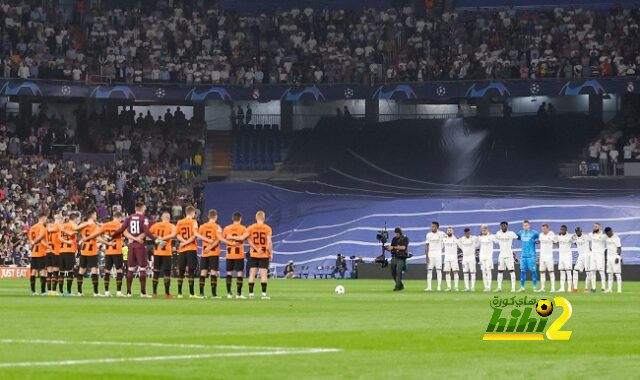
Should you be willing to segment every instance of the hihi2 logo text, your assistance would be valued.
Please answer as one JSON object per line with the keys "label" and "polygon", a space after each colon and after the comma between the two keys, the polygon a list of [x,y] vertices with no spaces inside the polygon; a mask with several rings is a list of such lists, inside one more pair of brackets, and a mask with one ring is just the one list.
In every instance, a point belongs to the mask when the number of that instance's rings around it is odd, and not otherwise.
{"label": "hihi2 logo text", "polygon": [[[501,298],[496,295],[490,304],[493,309],[493,313],[482,340],[544,340],[543,333],[546,327],[546,337],[550,340],[569,340],[572,332],[560,330],[571,317],[572,313],[572,307],[568,300],[563,297],[555,297],[553,301],[546,299],[535,300],[535,298],[529,299],[525,296],[518,299],[514,296],[510,298]],[[562,312],[556,320],[547,327],[549,317],[557,307],[562,308]]]}

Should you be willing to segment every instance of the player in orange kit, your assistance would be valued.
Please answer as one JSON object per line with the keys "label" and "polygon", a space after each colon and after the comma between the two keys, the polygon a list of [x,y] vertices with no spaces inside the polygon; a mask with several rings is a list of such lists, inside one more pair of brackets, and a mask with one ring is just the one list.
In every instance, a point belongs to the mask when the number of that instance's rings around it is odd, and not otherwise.
{"label": "player in orange kit", "polygon": [[272,248],[272,228],[265,223],[266,216],[263,210],[256,213],[256,223],[250,225],[240,239],[247,239],[250,246],[250,259],[249,290],[249,299],[254,297],[253,291],[256,275],[259,271],[262,293],[262,299],[270,299],[267,294],[268,269],[271,260]]}
{"label": "player in orange kit", "polygon": [[[106,247],[104,253],[104,287],[105,291],[104,296],[108,297],[111,295],[109,290],[111,271],[115,266],[116,272],[116,297],[122,297],[122,290],[121,292],[123,277],[123,267],[122,240],[122,236],[118,236],[106,243]],[[101,228],[101,234],[108,235],[114,234],[122,225],[122,213],[117,211],[113,213],[113,219],[105,224]]]}
{"label": "player in orange kit", "polygon": [[[38,215],[38,222],[31,227],[28,232],[28,237],[32,246],[30,270],[30,283],[32,295],[45,295],[46,285],[46,278],[47,274],[46,269],[46,254],[47,248],[45,238],[47,231],[46,226],[47,214],[43,212]],[[35,287],[36,277],[40,277],[40,281],[41,289],[40,294],[36,292]]]}
{"label": "player in orange kit", "polygon": [[232,216],[232,224],[225,227],[222,233],[222,237],[229,241],[226,245],[226,277],[227,299],[233,298],[231,291],[232,279],[233,273],[236,272],[236,286],[237,288],[236,299],[245,299],[242,293],[244,270],[244,248],[243,239],[239,239],[246,231],[246,227],[241,224],[242,220],[242,215],[238,212],[234,212]]}
{"label": "player in orange kit", "polygon": [[154,258],[153,261],[153,288],[152,297],[157,298],[157,288],[160,275],[162,275],[165,289],[165,298],[172,298],[170,291],[170,287],[172,264],[172,240],[176,235],[176,227],[170,223],[170,213],[165,211],[161,217],[161,221],[154,224],[150,227],[150,232],[160,239],[164,241],[164,244],[155,244],[153,251]]}

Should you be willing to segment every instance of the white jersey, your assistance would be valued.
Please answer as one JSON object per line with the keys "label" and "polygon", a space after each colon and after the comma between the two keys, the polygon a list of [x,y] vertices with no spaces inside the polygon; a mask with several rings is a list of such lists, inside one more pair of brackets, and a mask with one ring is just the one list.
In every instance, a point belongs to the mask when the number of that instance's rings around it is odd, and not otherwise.
{"label": "white jersey", "polygon": [[445,232],[439,231],[435,233],[430,231],[426,235],[426,242],[429,246],[428,247],[428,252],[429,256],[435,256],[442,255],[443,245],[443,240],[446,236]]}
{"label": "white jersey", "polygon": [[604,233],[600,232],[596,234],[592,232],[588,234],[591,245],[591,253],[594,254],[604,254],[607,236]]}
{"label": "white jersey", "polygon": [[611,255],[618,255],[617,250],[619,248],[621,248],[621,241],[618,235],[614,234],[610,237],[606,238],[607,255],[611,258]]}
{"label": "white jersey", "polygon": [[462,250],[463,256],[463,260],[475,260],[475,251],[478,245],[477,237],[473,236],[468,237],[464,236],[456,240],[459,248]]}
{"label": "white jersey", "polygon": [[551,230],[546,234],[540,232],[538,239],[540,243],[540,257],[548,259],[553,257],[553,245],[557,240],[555,235]]}
{"label": "white jersey", "polygon": [[584,234],[578,237],[575,233],[572,237],[573,243],[575,243],[577,248],[578,253],[580,256],[587,257],[590,253],[590,249],[589,244],[590,240],[588,235]]}
{"label": "white jersey", "polygon": [[480,251],[479,255],[481,260],[487,260],[492,259],[493,255],[493,247],[495,240],[495,236],[492,234],[485,235],[479,235],[478,240],[480,247]]}
{"label": "white jersey", "polygon": [[568,234],[562,235],[560,234],[556,236],[556,237],[559,247],[559,257],[562,258],[571,258],[572,256],[571,246],[573,242],[573,236],[572,236]]}
{"label": "white jersey", "polygon": [[512,231],[508,231],[504,232],[500,229],[495,235],[495,239],[498,243],[499,247],[499,258],[513,257],[512,244],[513,240],[517,239],[517,235]]}
{"label": "white jersey", "polygon": [[444,252],[445,260],[451,260],[449,261],[457,260],[458,247],[457,242],[458,239],[454,236],[450,236],[446,236],[443,238]]}

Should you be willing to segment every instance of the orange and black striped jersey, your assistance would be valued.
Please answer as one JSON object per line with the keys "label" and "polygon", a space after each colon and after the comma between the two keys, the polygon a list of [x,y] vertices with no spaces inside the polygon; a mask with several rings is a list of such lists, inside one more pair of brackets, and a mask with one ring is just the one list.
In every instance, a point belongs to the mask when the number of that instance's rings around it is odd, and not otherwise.
{"label": "orange and black striped jersey", "polygon": [[42,224],[38,223],[31,227],[28,233],[29,239],[32,244],[33,244],[32,249],[31,255],[33,258],[44,257],[46,254],[47,248],[46,244],[45,239],[40,240],[38,243],[34,243],[34,241],[44,234],[46,233],[46,227]]}
{"label": "orange and black striped jersey", "polygon": [[[244,242],[237,242],[233,244],[227,244],[226,250],[227,248],[226,259],[244,259]],[[222,235],[225,239],[229,239],[233,237],[239,237],[243,235],[246,231],[246,227],[241,224],[232,224],[227,226],[223,230]]]}
{"label": "orange and black striped jersey", "polygon": [[53,246],[53,252],[55,255],[59,255],[62,251],[63,245],[62,241],[60,240],[62,233],[62,225],[60,225],[54,224],[54,227],[55,231],[51,237],[51,242]]}
{"label": "orange and black striped jersey", "polygon": [[82,256],[96,256],[98,253],[97,241],[97,237],[92,238],[94,239],[87,240],[87,238],[96,232],[99,228],[98,224],[93,223],[84,227],[80,232],[82,240],[81,253]]}
{"label": "orange and black striped jersey", "polygon": [[77,238],[77,233],[75,230],[76,225],[72,222],[68,222],[63,225],[62,230],[63,238],[72,242],[70,243],[61,243],[61,248],[60,253],[76,253],[78,249]]}
{"label": "orange and black striped jersey", "polygon": [[[118,255],[122,254],[122,235],[119,235],[112,240],[112,243],[115,243],[115,245],[106,245],[105,252],[104,250],[105,255]],[[102,225],[101,230],[101,234],[112,235],[122,226],[122,222],[113,220]]]}
{"label": "orange and black striped jersey", "polygon": [[56,248],[55,244],[56,236],[59,232],[58,227],[54,224],[49,224],[46,228],[45,240],[47,247],[46,251],[48,252],[46,253],[54,253],[56,252]]}
{"label": "orange and black striped jersey", "polygon": [[[215,241],[219,239],[219,236],[222,232],[221,227],[216,223],[212,222],[208,222],[201,225],[198,232],[201,235]],[[220,256],[221,250],[219,241],[214,247],[210,243],[202,242],[202,257]]]}
{"label": "orange and black striped jersey", "polygon": [[[159,222],[154,224],[150,228],[150,232],[158,238],[162,238],[171,234],[175,227],[173,224],[166,222]],[[162,247],[158,245],[154,245],[153,254],[156,256],[172,256],[172,245],[173,239],[165,241],[166,245]]]}
{"label": "orange and black striped jersey", "polygon": [[269,242],[271,241],[272,231],[271,227],[263,223],[255,223],[247,227],[248,237],[253,245],[259,250],[257,251],[251,248],[250,255],[253,258],[269,258],[271,254],[271,248]]}
{"label": "orange and black striped jersey", "polygon": [[[198,229],[198,224],[196,220],[192,218],[183,218],[177,222],[176,226],[177,234],[183,238],[183,239],[187,240],[194,236]],[[194,241],[178,249],[178,253],[182,253],[188,251],[197,251],[197,244],[195,240]]]}

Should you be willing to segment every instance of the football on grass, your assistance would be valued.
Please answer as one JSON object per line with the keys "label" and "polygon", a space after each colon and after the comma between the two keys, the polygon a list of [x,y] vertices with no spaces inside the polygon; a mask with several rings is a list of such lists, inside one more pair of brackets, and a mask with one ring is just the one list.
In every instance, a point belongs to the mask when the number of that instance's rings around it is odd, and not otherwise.
{"label": "football on grass", "polygon": [[336,294],[341,295],[345,293],[345,289],[344,286],[340,285],[339,285],[337,287],[336,285],[335,292]]}

